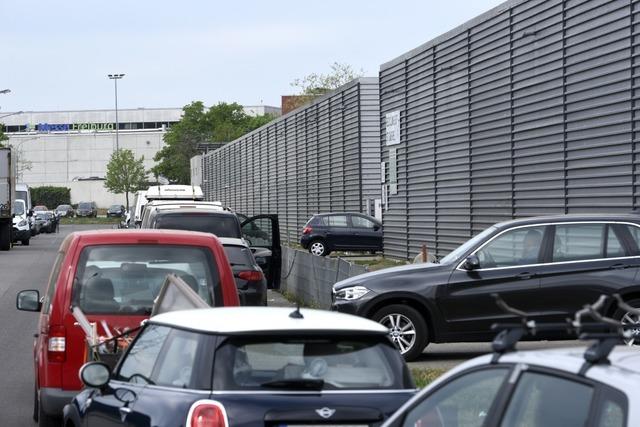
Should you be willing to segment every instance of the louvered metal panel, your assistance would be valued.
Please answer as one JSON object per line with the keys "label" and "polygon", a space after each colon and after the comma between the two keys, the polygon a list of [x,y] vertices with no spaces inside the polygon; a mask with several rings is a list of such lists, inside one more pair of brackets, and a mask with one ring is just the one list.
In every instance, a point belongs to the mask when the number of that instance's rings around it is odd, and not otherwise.
{"label": "louvered metal panel", "polygon": [[381,198],[380,162],[380,135],[378,78],[361,78],[242,137],[203,157],[204,192],[208,200],[218,200],[244,214],[275,213],[279,215],[282,240],[293,242],[298,240],[301,229],[311,215],[321,212],[338,211],[367,211],[366,202]]}
{"label": "louvered metal panel", "polygon": [[[386,255],[406,258],[416,255],[423,243],[440,257],[490,224],[511,218],[544,214],[602,212],[626,212],[638,207],[638,103],[640,71],[637,66],[640,49],[640,3],[636,0],[511,0],[380,67],[380,102],[381,136],[385,142],[385,116],[400,110],[400,144],[392,147],[397,151],[398,194],[389,194],[384,216]],[[382,159],[389,162],[389,148],[383,144]]]}

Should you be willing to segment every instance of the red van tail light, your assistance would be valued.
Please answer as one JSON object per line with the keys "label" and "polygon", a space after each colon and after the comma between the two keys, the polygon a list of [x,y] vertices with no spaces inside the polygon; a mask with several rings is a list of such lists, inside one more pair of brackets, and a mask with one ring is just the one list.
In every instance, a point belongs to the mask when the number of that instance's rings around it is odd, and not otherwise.
{"label": "red van tail light", "polygon": [[313,229],[311,226],[305,226],[303,229],[302,233],[303,235],[310,234],[312,233]]}
{"label": "red van tail light", "polygon": [[258,281],[262,280],[263,276],[263,275],[260,271],[250,270],[248,271],[242,271],[238,273],[237,272],[237,277],[248,281]]}
{"label": "red van tail light", "polygon": [[47,347],[48,353],[48,362],[64,362],[66,355],[66,332],[64,326],[52,326],[49,330],[49,335]]}
{"label": "red van tail light", "polygon": [[189,427],[228,427],[228,421],[226,411],[223,405],[217,401],[209,400],[201,400],[194,403],[191,407],[188,414],[186,426]]}

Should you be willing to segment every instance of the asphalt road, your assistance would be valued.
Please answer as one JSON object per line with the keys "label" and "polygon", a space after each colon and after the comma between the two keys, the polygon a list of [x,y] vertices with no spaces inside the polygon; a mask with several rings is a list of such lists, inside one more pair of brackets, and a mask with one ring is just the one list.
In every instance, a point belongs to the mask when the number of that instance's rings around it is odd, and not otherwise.
{"label": "asphalt road", "polygon": [[29,246],[22,246],[18,243],[10,252],[0,252],[0,385],[0,425],[9,427],[35,425],[32,420],[33,390],[34,385],[33,362],[33,336],[36,331],[38,317],[37,313],[22,312],[15,309],[16,292],[26,289],[38,289],[41,293],[45,290],[51,268],[55,259],[56,252],[64,237],[72,231],[95,228],[105,228],[98,225],[89,226],[83,225],[65,225],[60,227],[60,232],[53,234],[41,234],[31,239]]}
{"label": "asphalt road", "polygon": [[[72,231],[111,227],[106,225],[63,225],[57,234],[42,234],[32,239],[30,247],[17,244],[10,252],[0,252],[0,385],[0,425],[10,427],[15,426],[36,425],[31,420],[33,399],[33,336],[36,331],[38,315],[34,313],[16,311],[15,298],[18,291],[25,289],[37,289],[44,292],[57,249],[65,236]],[[410,363],[411,367],[450,368],[468,359],[489,352],[489,344],[464,343],[430,345],[417,362]],[[545,348],[579,344],[571,341],[555,343],[544,342],[522,343],[521,348]],[[270,293],[269,305],[288,305],[289,303],[276,293]]]}

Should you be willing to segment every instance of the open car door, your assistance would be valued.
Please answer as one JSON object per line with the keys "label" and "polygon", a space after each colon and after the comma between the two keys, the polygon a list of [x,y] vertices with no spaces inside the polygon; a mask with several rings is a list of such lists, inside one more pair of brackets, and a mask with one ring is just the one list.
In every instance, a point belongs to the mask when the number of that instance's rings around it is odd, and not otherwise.
{"label": "open car door", "polygon": [[273,289],[279,289],[280,284],[281,266],[281,246],[278,217],[277,215],[260,215],[249,218],[241,214],[238,214],[241,224],[242,235],[249,245],[259,266],[262,268],[266,278],[268,288]]}

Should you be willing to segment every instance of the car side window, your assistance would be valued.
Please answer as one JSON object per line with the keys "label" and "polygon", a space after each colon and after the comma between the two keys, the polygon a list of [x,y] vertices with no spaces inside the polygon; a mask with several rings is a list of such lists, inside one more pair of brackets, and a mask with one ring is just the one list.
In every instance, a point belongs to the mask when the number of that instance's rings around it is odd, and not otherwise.
{"label": "car side window", "polygon": [[608,224],[607,231],[607,238],[606,251],[605,256],[608,258],[623,257],[627,255],[624,246],[619,238],[615,232],[614,227]]}
{"label": "car side window", "polygon": [[328,219],[328,225],[332,227],[348,227],[347,215],[332,215],[327,217]]}
{"label": "car side window", "polygon": [[352,223],[353,227],[359,228],[363,228],[372,229],[375,227],[375,223],[363,217],[353,215],[355,216],[351,216]]}
{"label": "car side window", "polygon": [[481,249],[476,252],[480,262],[480,268],[490,268],[516,266],[520,265],[535,264],[539,262],[540,252],[545,226],[536,226],[534,227],[523,227],[509,230],[497,237]]}
{"label": "car side window", "polygon": [[573,261],[582,260],[596,259],[605,257],[603,253],[606,224],[563,224],[555,226],[555,233],[553,253],[552,258],[553,262]]}
{"label": "car side window", "polygon": [[529,427],[584,427],[587,423],[594,390],[591,386],[564,378],[533,372],[525,372],[520,378],[508,406],[500,426],[507,427],[525,425]]}
{"label": "car side window", "polygon": [[147,379],[151,379],[151,375],[155,364],[165,341],[170,331],[170,328],[156,325],[150,325],[141,332],[141,334],[129,350],[122,363],[116,378],[120,380],[144,384],[148,383]]}
{"label": "car side window", "polygon": [[429,395],[416,406],[408,411],[402,424],[403,427],[441,427],[454,426],[477,427],[482,426],[497,395],[508,374],[509,370],[505,368],[492,368],[473,372],[456,378]]}
{"label": "car side window", "polygon": [[640,227],[636,226],[628,225],[624,226],[626,227],[631,236],[634,240],[636,244],[636,247],[640,248]]}
{"label": "car side window", "polygon": [[626,425],[626,405],[625,399],[621,396],[608,396],[604,398],[597,425],[599,427],[622,427]]}
{"label": "car side window", "polygon": [[177,330],[172,330],[167,339],[157,362],[150,377],[155,384],[163,386],[182,388],[190,388],[193,378],[193,371],[197,353],[199,340],[199,335],[196,333]]}
{"label": "car side window", "polygon": [[59,252],[50,275],[47,290],[43,301],[42,310],[43,314],[49,314],[51,311],[51,304],[55,291],[58,278],[64,258],[65,258],[65,252]]}

